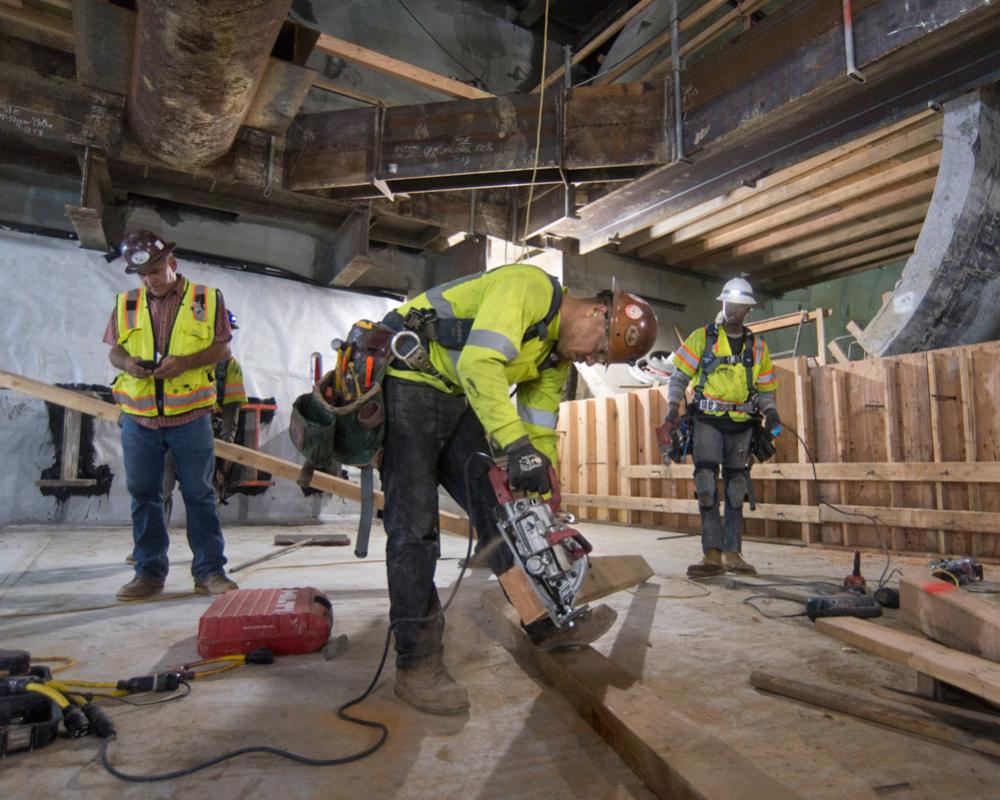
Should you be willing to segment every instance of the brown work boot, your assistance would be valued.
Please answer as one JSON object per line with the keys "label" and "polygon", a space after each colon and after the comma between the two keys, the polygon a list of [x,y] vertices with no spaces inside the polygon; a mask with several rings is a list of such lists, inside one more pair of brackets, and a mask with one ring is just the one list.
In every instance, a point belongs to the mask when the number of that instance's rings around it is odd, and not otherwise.
{"label": "brown work boot", "polygon": [[394,691],[397,696],[415,708],[426,713],[445,715],[462,713],[469,709],[470,704],[467,690],[455,681],[445,668],[440,657],[431,657],[409,667],[397,668],[394,686]]}
{"label": "brown work boot", "polygon": [[221,595],[228,591],[238,589],[238,585],[227,577],[221,572],[213,573],[201,579],[195,579],[194,584],[194,591],[200,594]]}
{"label": "brown work boot", "polygon": [[617,612],[604,604],[590,610],[585,614],[573,621],[572,626],[558,627],[553,626],[554,631],[538,641],[534,641],[535,646],[544,651],[584,646],[595,641],[607,632],[612,626],[617,618]]}
{"label": "brown work boot", "polygon": [[698,564],[690,565],[687,569],[687,576],[690,578],[697,578],[717,576],[725,573],[726,569],[723,563],[721,551],[713,548],[705,551],[703,558]]}
{"label": "brown work boot", "polygon": [[116,597],[119,600],[134,600],[143,599],[161,593],[164,587],[164,581],[146,577],[136,576],[128,583],[118,590]]}
{"label": "brown work boot", "polygon": [[722,557],[726,571],[739,574],[755,575],[757,572],[755,568],[744,560],[739,552],[723,552]]}

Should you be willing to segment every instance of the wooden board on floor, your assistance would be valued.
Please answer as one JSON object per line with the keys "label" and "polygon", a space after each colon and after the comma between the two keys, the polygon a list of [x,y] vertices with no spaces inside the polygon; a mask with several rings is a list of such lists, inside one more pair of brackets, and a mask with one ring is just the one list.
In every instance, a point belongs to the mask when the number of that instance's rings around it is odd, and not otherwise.
{"label": "wooden board on floor", "polygon": [[590,646],[568,651],[545,653],[531,644],[499,590],[490,589],[483,593],[483,609],[492,629],[502,643],[517,656],[533,664],[581,714],[659,798],[711,800],[781,800],[799,796],[729,746],[707,733],[689,718],[671,709],[670,704],[609,659]]}
{"label": "wooden board on floor", "polygon": [[950,647],[1000,663],[1000,605],[974,595],[949,583],[935,578],[919,579],[900,577],[900,613],[903,620],[935,640]]}
{"label": "wooden board on floor", "polygon": [[[120,414],[118,407],[89,395],[59,387],[0,369],[0,388],[13,389],[49,402],[112,422],[117,422]],[[250,448],[215,440],[215,453],[224,459],[294,481],[298,479],[303,466]],[[358,502],[362,496],[360,486],[350,481],[316,470],[309,483],[311,487]],[[440,511],[439,522],[441,531],[463,535],[467,533],[468,519],[463,516]],[[385,502],[381,492],[375,491],[374,496],[376,508],[382,508]]]}
{"label": "wooden board on floor", "polygon": [[816,620],[816,629],[864,650],[905,665],[944,682],[965,690],[996,704],[1000,704],[1000,665],[982,658],[958,651],[937,643],[875,623],[859,619],[845,618],[821,618]]}
{"label": "wooden board on floor", "polygon": [[[578,606],[643,583],[654,575],[653,570],[642,556],[634,555],[619,556],[591,556],[589,570],[578,599]],[[548,613],[526,575],[519,567],[515,566],[499,577],[504,590],[523,621],[528,624],[545,617]]]}
{"label": "wooden board on floor", "polygon": [[1000,743],[956,728],[946,723],[930,718],[925,714],[902,708],[892,703],[880,701],[865,693],[824,685],[816,685],[769,674],[761,671],[753,671],[750,677],[750,684],[758,689],[888,726],[903,731],[935,739],[983,753],[995,757],[1000,757]]}

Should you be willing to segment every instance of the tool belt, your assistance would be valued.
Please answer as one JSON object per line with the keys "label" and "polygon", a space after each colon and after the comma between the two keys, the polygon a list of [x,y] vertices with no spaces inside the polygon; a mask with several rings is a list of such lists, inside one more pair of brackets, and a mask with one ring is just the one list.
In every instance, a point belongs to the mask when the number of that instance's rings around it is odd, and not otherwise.
{"label": "tool belt", "polygon": [[706,398],[702,398],[697,402],[697,406],[700,411],[721,412],[736,412],[748,414],[753,414],[755,408],[753,402],[739,403],[722,401]]}

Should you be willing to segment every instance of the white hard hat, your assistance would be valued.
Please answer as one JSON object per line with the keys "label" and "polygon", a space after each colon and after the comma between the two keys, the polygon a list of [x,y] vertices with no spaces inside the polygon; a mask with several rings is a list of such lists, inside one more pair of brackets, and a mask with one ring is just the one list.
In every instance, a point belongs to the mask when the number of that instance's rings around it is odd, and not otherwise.
{"label": "white hard hat", "polygon": [[744,305],[756,305],[756,301],[753,295],[753,291],[749,282],[743,278],[738,277],[728,280],[724,286],[721,294],[716,299],[720,301]]}

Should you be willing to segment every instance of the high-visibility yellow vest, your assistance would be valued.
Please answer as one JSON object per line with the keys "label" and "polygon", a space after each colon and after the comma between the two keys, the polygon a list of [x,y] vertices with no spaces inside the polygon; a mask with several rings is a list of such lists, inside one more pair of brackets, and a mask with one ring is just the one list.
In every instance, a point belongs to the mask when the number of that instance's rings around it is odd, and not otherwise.
{"label": "high-visibility yellow vest", "polygon": [[[118,294],[116,304],[118,342],[129,355],[149,361],[169,355],[179,356],[195,354],[211,346],[214,340],[217,295],[215,289],[186,282],[183,297],[173,325],[167,353],[156,355],[153,325],[149,310],[145,287]],[[163,415],[171,416],[214,405],[217,400],[213,364],[189,369],[177,377],[167,379],[137,378],[126,372],[119,373],[112,385],[115,401],[126,414],[150,417]]]}
{"label": "high-visibility yellow vest", "polygon": [[216,365],[215,372],[217,396],[217,410],[221,410],[221,406],[236,403],[242,405],[248,403],[248,398],[245,388],[243,371],[241,365],[236,358],[231,356],[226,361]]}
{"label": "high-visibility yellow vest", "polygon": [[[457,279],[431,289],[396,309],[404,318],[410,309],[434,309],[439,319],[474,319],[467,341],[460,349],[448,349],[436,341],[429,342],[429,358],[435,369],[450,385],[429,374],[390,367],[386,374],[407,380],[428,384],[441,391],[457,395],[465,394],[485,430],[501,448],[526,435],[537,449],[556,464],[556,428],[563,387],[569,374],[570,363],[556,359],[553,352],[559,330],[560,314],[556,314],[539,334],[526,339],[526,332],[545,322],[553,303],[554,285],[546,273],[535,266],[515,264]],[[509,386],[517,385],[516,407],[509,398]]]}
{"label": "high-visibility yellow vest", "polygon": [[[745,403],[751,395],[751,388],[756,392],[774,392],[777,388],[776,376],[767,345],[762,338],[754,336],[752,370],[753,386],[748,386],[747,367],[742,363],[721,363],[707,377],[703,390],[704,398],[733,403]],[[696,383],[700,381],[703,355],[708,341],[708,326],[695,330],[674,353],[675,366]],[[720,358],[727,358],[733,355],[728,338],[724,331],[719,331],[713,350],[714,355]],[[736,411],[703,411],[707,415],[719,417],[727,416],[734,421],[744,422],[750,419],[748,414]]]}

